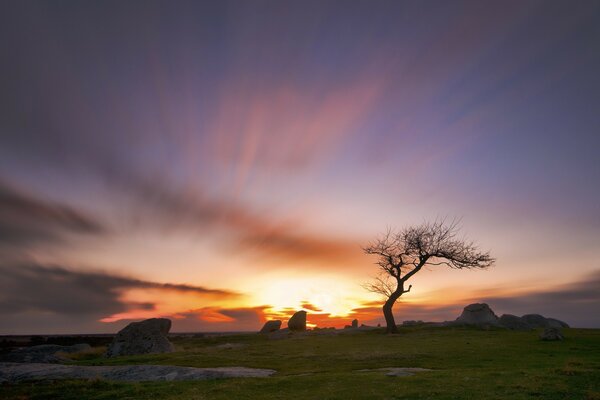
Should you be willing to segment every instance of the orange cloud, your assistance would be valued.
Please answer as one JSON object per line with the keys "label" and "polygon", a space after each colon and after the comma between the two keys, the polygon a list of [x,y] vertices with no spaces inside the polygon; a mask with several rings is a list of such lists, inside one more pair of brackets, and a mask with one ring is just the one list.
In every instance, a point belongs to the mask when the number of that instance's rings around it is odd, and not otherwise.
{"label": "orange cloud", "polygon": [[301,304],[301,307],[306,310],[317,312],[321,312],[324,311],[320,309],[316,306],[307,301],[303,301]]}

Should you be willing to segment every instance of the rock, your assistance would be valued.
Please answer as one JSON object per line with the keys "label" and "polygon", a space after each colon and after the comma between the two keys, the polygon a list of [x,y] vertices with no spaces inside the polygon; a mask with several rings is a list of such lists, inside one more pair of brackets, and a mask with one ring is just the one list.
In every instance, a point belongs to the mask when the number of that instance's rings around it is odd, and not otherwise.
{"label": "rock", "polygon": [[292,331],[305,331],[306,329],[306,315],[307,315],[306,311],[298,311],[289,319],[288,324],[288,328]]}
{"label": "rock", "polygon": [[530,325],[521,318],[517,316],[509,314],[503,314],[499,320],[499,324],[503,327],[513,330],[530,330],[534,328]]}
{"label": "rock", "polygon": [[522,316],[521,319],[527,323],[529,325],[534,328],[544,328],[548,326],[548,323],[546,318],[541,315],[537,314],[528,314]]}
{"label": "rock", "polygon": [[220,345],[214,346],[215,349],[221,349],[228,350],[239,349],[247,346],[243,343],[225,343]]}
{"label": "rock", "polygon": [[293,334],[292,333],[288,328],[285,328],[268,334],[268,338],[271,339],[284,339],[289,337]]}
{"label": "rock", "polygon": [[425,323],[421,320],[416,321],[414,320],[405,320],[404,322],[403,320],[402,326],[410,326],[421,325]]}
{"label": "rock", "polygon": [[549,327],[560,328],[569,328],[569,325],[564,322],[557,319],[551,318],[547,318],[539,314],[528,314],[521,317],[521,318],[534,328],[545,328]]}
{"label": "rock", "polygon": [[167,335],[171,327],[171,320],[163,318],[153,318],[138,322],[133,322],[128,325],[118,333],[108,348],[106,353],[107,357],[112,357],[128,355],[163,353],[173,352],[174,348],[171,342],[168,340]]}
{"label": "rock", "polygon": [[277,331],[281,328],[282,322],[279,320],[270,320],[272,321],[267,321],[262,328],[259,333],[269,333]]}
{"label": "rock", "polygon": [[352,328],[358,328],[358,320],[356,319],[354,319],[351,324]]}
{"label": "rock", "polygon": [[570,326],[566,323],[557,319],[551,318],[546,318],[547,324],[548,322],[548,327],[563,328],[570,328]]}
{"label": "rock", "polygon": [[488,305],[484,303],[476,303],[468,305],[464,308],[462,314],[456,320],[456,322],[464,324],[481,326],[486,325],[498,325],[498,318]]}
{"label": "rock", "polygon": [[383,372],[386,376],[395,377],[400,377],[411,376],[415,375],[415,373],[431,371],[431,369],[420,368],[392,367],[387,368],[371,369],[365,369],[354,371],[357,372]]}
{"label": "rock", "polygon": [[87,344],[78,344],[70,346],[66,346],[47,344],[49,345],[40,345],[15,349],[15,350],[3,355],[0,359],[1,361],[21,363],[58,363],[69,360],[60,353],[70,354],[91,349],[91,346]]}
{"label": "rock", "polygon": [[558,328],[553,327],[549,327],[544,329],[544,330],[540,335],[540,339],[546,341],[556,341],[563,340],[564,338],[560,329]]}
{"label": "rock", "polygon": [[0,383],[11,383],[21,381],[52,379],[104,379],[114,381],[134,382],[145,381],[170,381],[193,380],[215,379],[245,377],[267,377],[277,372],[269,369],[260,369],[239,367],[202,368],[171,366],[147,365],[117,366],[88,366],[66,365],[32,364],[0,363]]}

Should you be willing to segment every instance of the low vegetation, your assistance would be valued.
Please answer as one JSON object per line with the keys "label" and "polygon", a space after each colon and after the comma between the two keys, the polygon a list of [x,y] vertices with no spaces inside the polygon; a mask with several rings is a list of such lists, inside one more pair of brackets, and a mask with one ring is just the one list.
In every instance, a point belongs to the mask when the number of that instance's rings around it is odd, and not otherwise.
{"label": "low vegetation", "polygon": [[[104,359],[98,350],[79,355],[73,362],[83,365],[158,364],[203,367],[238,366],[275,369],[279,372],[271,378],[236,379],[178,382],[117,383],[102,381],[76,381],[32,382],[0,386],[0,398],[7,399],[289,399],[531,399],[600,399],[600,330],[566,329],[564,342],[541,342],[536,331],[522,332],[451,327],[444,328],[412,327],[401,328],[399,334],[387,335],[380,331],[340,335],[301,335],[287,339],[274,340],[259,334],[196,338],[181,338],[173,340],[178,351],[176,353]],[[379,371],[358,371],[386,367],[420,367],[434,370],[406,377],[390,377]]]}

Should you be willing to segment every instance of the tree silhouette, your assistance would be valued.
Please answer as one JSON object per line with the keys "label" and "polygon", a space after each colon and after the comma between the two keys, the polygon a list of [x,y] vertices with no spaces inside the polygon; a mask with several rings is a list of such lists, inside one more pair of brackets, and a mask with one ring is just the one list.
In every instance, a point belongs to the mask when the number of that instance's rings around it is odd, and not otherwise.
{"label": "tree silhouette", "polygon": [[496,260],[487,252],[483,252],[472,242],[457,238],[459,229],[457,220],[447,224],[443,219],[433,222],[427,222],[417,226],[411,226],[397,232],[390,229],[382,236],[363,248],[364,253],[378,256],[377,264],[380,269],[380,274],[373,282],[363,285],[367,290],[384,295],[386,299],[383,308],[388,333],[398,333],[392,310],[393,306],[399,297],[411,290],[412,284],[405,290],[405,283],[425,266],[437,266],[444,265],[456,269],[482,269],[492,266]]}

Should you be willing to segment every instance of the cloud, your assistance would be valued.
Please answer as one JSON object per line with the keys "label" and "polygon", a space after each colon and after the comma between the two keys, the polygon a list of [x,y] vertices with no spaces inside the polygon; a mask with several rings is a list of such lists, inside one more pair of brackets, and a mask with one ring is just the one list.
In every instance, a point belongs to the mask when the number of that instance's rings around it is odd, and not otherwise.
{"label": "cloud", "polygon": [[259,329],[266,320],[265,313],[267,306],[259,306],[257,307],[223,308],[215,307],[208,307],[189,311],[171,316],[173,320],[173,331],[181,332],[216,331],[254,331]]}
{"label": "cloud", "polygon": [[135,310],[144,310],[157,313],[152,302],[128,302],[122,299],[123,291],[134,289],[148,289],[194,293],[209,298],[228,299],[237,297],[241,295],[231,291],[207,288],[193,285],[152,282],[98,272],[76,271],[57,266],[46,266],[23,262],[19,264],[0,265],[0,315],[5,333],[16,332],[25,327],[42,331],[54,331],[59,328],[67,333],[71,328],[67,325],[57,328],[54,321],[71,321],[77,326],[97,329],[97,321],[108,316]]}
{"label": "cloud", "polygon": [[324,310],[322,310],[316,306],[307,301],[303,301],[301,304],[301,307],[306,310],[317,312],[321,312]]}
{"label": "cloud", "polygon": [[[168,230],[180,230],[189,234],[222,233],[219,244],[226,253],[232,249],[241,250],[279,261],[294,262],[305,260],[317,261],[322,264],[347,266],[357,262],[361,253],[360,243],[348,239],[307,232],[303,221],[293,220],[278,220],[265,210],[256,210],[247,204],[210,197],[200,191],[186,191],[180,190],[156,178],[151,182],[144,178],[131,175],[120,177],[123,187],[130,196],[131,212],[141,214],[136,220]],[[113,183],[119,180],[113,179]]]}
{"label": "cloud", "polygon": [[0,179],[0,246],[24,246],[33,244],[62,242],[68,234],[93,235],[100,235],[106,233],[107,229],[98,221],[92,217],[80,211],[67,206],[42,199],[18,190]]}

